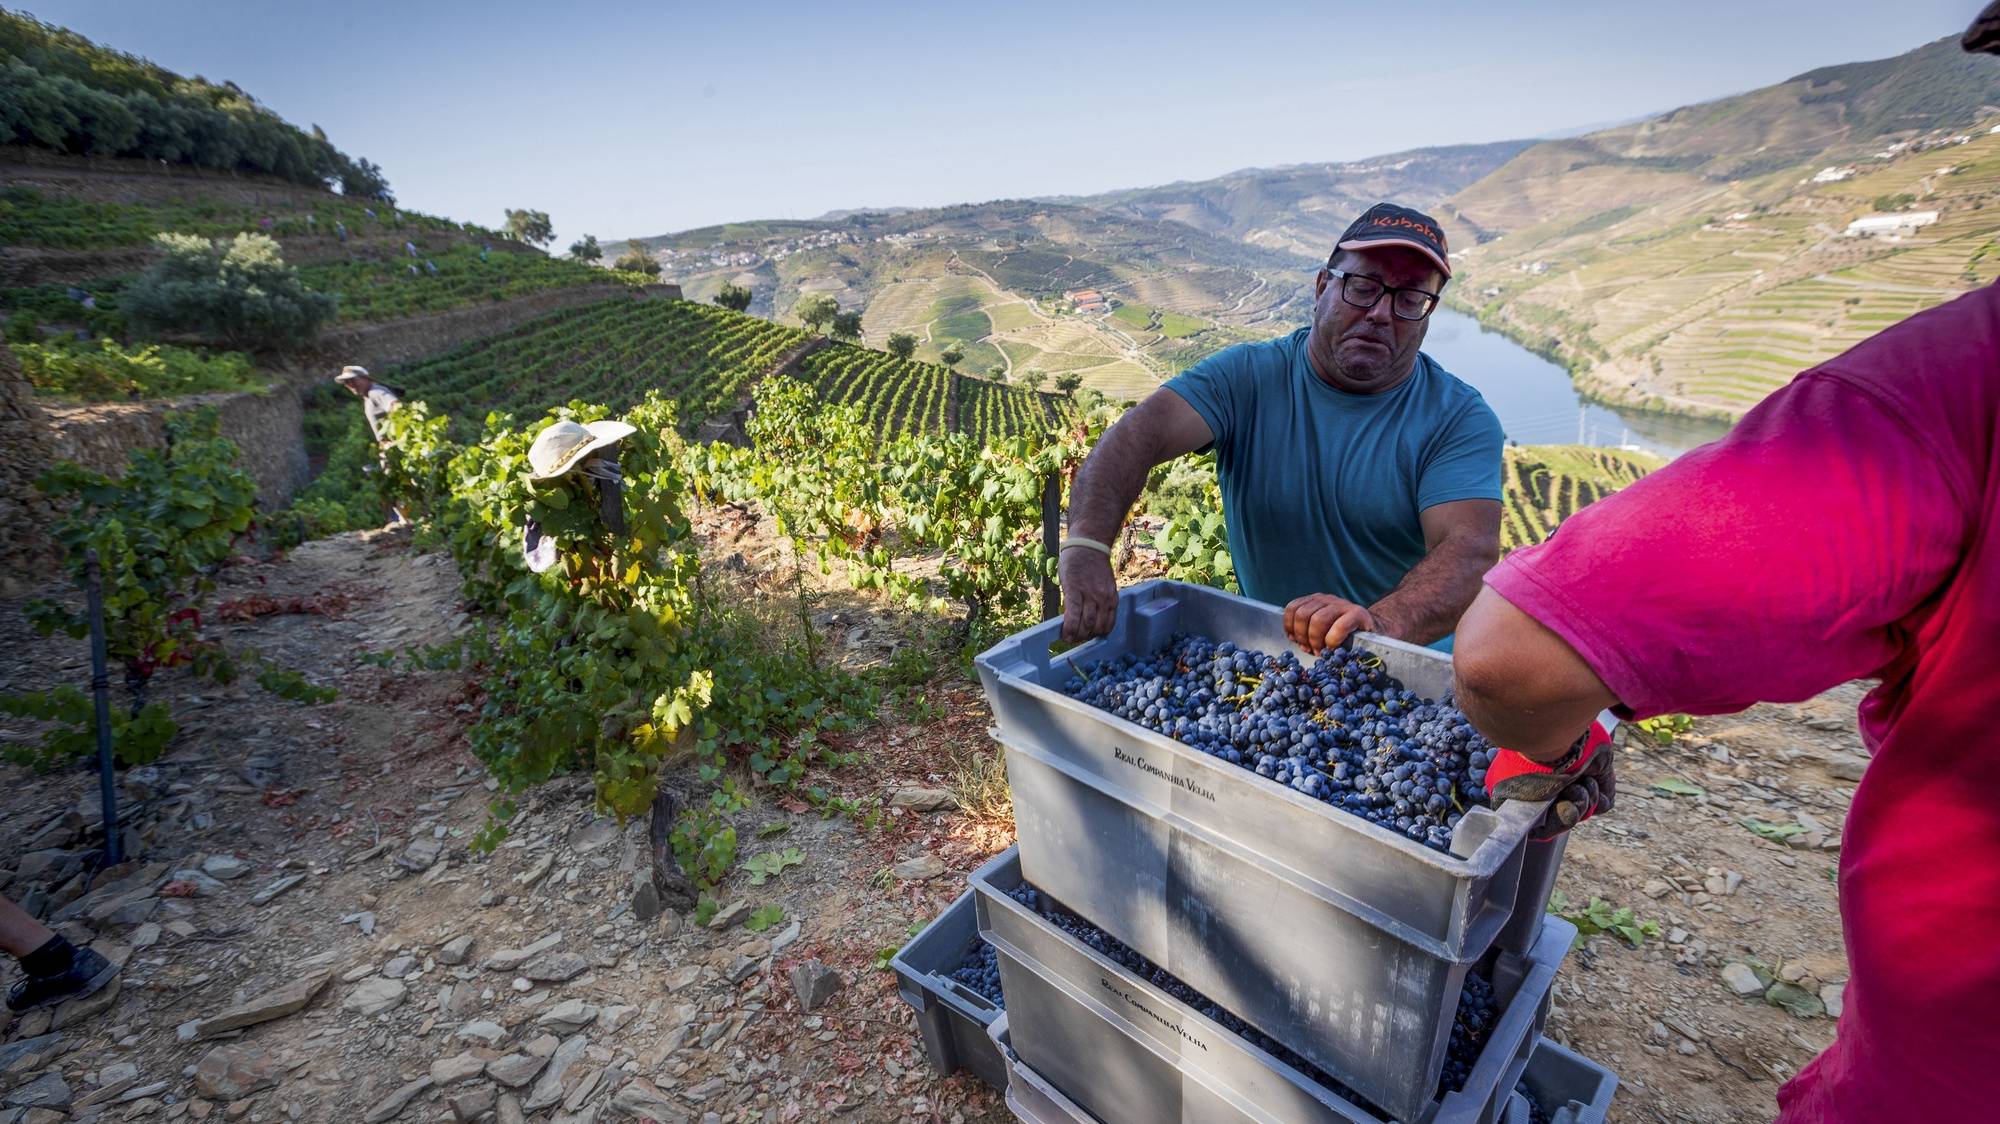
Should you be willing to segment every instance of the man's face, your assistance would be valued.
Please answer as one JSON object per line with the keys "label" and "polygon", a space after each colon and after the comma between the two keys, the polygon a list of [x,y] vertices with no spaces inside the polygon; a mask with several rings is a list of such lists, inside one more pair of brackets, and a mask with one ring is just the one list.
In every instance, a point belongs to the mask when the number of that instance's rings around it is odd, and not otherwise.
{"label": "man's face", "polygon": [[365,396],[373,385],[372,380],[365,377],[355,377],[342,383],[356,396]]}
{"label": "man's face", "polygon": [[[1395,386],[1412,371],[1430,321],[1409,321],[1396,318],[1391,311],[1392,299],[1387,293],[1369,309],[1358,308],[1341,298],[1342,281],[1322,271],[1317,279],[1312,352],[1323,373],[1338,388],[1356,393],[1372,393]],[[1406,247],[1384,247],[1362,251],[1341,251],[1333,265],[1352,274],[1368,276],[1395,288],[1418,288],[1434,294],[1442,291],[1443,275],[1427,257]]]}

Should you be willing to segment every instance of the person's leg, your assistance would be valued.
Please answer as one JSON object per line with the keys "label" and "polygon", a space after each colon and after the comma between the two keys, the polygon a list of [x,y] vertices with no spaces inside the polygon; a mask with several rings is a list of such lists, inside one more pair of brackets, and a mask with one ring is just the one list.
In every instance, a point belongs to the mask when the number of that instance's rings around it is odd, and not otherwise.
{"label": "person's leg", "polygon": [[46,945],[56,934],[4,896],[0,896],[0,949],[17,959],[25,957]]}
{"label": "person's leg", "polygon": [[4,896],[0,896],[0,946],[19,962],[26,977],[8,990],[7,1007],[19,1013],[91,995],[115,978],[120,968],[91,948],[79,948],[32,917]]}

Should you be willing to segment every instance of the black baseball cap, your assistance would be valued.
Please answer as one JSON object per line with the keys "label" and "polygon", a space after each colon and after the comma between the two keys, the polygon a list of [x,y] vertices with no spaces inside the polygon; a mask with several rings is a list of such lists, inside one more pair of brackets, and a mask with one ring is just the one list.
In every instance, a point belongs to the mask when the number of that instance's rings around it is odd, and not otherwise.
{"label": "black baseball cap", "polygon": [[1396,245],[1414,249],[1431,259],[1448,279],[1451,275],[1446,238],[1441,226],[1433,218],[1418,211],[1386,202],[1372,206],[1349,226],[1337,243],[1336,250],[1363,250],[1373,247]]}
{"label": "black baseball cap", "polygon": [[1982,10],[1961,38],[1961,46],[1965,51],[1975,53],[2000,54],[2000,0],[1996,0]]}

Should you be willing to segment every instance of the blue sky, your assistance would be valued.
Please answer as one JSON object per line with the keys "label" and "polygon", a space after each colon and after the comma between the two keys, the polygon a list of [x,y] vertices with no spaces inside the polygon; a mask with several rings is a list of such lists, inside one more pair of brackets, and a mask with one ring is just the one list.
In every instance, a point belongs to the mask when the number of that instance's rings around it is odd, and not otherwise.
{"label": "blue sky", "polygon": [[1674,5],[1463,0],[1289,3],[758,3],[551,3],[341,0],[42,0],[27,11],[181,72],[233,80],[291,121],[322,124],[339,147],[381,163],[402,202],[417,209],[496,225],[509,205],[550,211],[563,244],[587,230],[606,240],[746,218],[807,218],[831,209],[1089,192],[1213,176],[1236,168],[1362,157],[1417,146],[1529,136],[1637,116],[1768,84],[1820,65],[1893,55],[1964,27],[1981,0],[1683,2]]}

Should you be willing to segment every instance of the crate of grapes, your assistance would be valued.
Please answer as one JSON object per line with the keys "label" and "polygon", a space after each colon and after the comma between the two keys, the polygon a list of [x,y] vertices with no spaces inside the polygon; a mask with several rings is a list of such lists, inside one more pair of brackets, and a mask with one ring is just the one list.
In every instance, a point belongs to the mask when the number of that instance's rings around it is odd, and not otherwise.
{"label": "crate of grapes", "polygon": [[1605,1067],[1545,1037],[1536,1046],[1517,1089],[1522,1099],[1533,1102],[1534,1108],[1522,1121],[1545,1121],[1549,1124],[1604,1124],[1618,1084],[1617,1075]]}
{"label": "crate of grapes", "polygon": [[1108,636],[1056,655],[1060,621],[1048,621],[993,646],[976,661],[1006,756],[1024,872],[1028,879],[1122,942],[1331,1072],[1346,1066],[1356,1088],[1377,1100],[1390,1092],[1366,1077],[1422,1058],[1434,1078],[1443,1053],[1442,1030],[1468,967],[1496,943],[1518,954],[1535,942],[1561,845],[1530,845],[1529,832],[1545,808],[1519,802],[1488,809],[1478,779],[1490,749],[1450,707],[1431,704],[1450,690],[1450,658],[1439,652],[1365,634],[1324,660],[1293,658],[1279,609],[1206,587],[1154,580],[1123,590],[1116,626]]}
{"label": "crate of grapes", "polygon": [[988,1027],[991,1038],[999,1048],[1008,1070],[1008,1081],[1005,1087],[1005,1103],[1016,1119],[1027,1124],[1095,1124],[1091,1117],[1060,1091],[1022,1064],[1012,1049],[1007,1017],[1003,1014]]}
{"label": "crate of grapes", "polygon": [[973,894],[970,889],[912,939],[891,960],[902,999],[914,1008],[925,1051],[935,1071],[945,1077],[962,1067],[996,1088],[1007,1088],[1007,1066],[988,1030],[1002,1010],[992,952],[978,934]]}
{"label": "crate of grapes", "polygon": [[1022,880],[1018,854],[1009,850],[973,874],[981,934],[996,950],[1006,999],[1009,1043],[1023,1065],[1103,1124],[1167,1121],[1284,1121],[1305,1124],[1368,1124],[1385,1119],[1420,1124],[1498,1124],[1539,1040],[1555,976],[1575,929],[1557,918],[1544,926],[1534,948],[1523,957],[1495,949],[1473,966],[1440,1029],[1446,1047],[1443,1067],[1429,1068],[1418,1058],[1373,1059],[1366,1075],[1383,1093],[1370,1094],[1296,1052],[1301,1043],[1275,1041]]}

